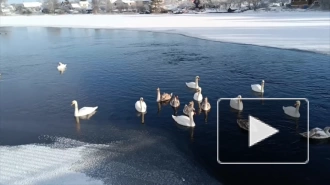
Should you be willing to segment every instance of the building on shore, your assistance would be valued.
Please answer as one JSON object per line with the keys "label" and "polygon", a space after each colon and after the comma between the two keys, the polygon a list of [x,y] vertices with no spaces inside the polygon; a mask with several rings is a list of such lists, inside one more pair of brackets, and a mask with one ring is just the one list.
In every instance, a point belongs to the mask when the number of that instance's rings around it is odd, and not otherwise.
{"label": "building on shore", "polygon": [[32,12],[37,12],[41,11],[42,7],[42,3],[40,2],[23,2],[23,7],[28,10]]}
{"label": "building on shore", "polygon": [[309,6],[313,4],[313,3],[317,1],[318,0],[291,0],[291,1],[290,3],[292,7],[300,7]]}
{"label": "building on shore", "polygon": [[79,3],[80,7],[83,9],[88,9],[90,5],[88,0],[80,0]]}

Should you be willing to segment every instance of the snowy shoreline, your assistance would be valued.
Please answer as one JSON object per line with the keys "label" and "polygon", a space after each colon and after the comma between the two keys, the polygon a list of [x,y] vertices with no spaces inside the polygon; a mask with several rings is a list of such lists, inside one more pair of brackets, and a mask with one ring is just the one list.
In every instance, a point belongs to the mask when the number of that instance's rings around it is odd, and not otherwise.
{"label": "snowy shoreline", "polygon": [[84,28],[111,29],[122,29],[146,31],[152,31],[170,33],[174,33],[197,38],[215,41],[273,47],[276,48],[291,49],[309,51],[326,54],[330,54],[330,12],[272,12],[270,13],[264,12],[258,13],[217,14],[189,14],[173,15],[169,14],[163,15],[58,15],[54,16],[50,15],[24,16],[8,16],[0,17],[0,27],[49,27]]}

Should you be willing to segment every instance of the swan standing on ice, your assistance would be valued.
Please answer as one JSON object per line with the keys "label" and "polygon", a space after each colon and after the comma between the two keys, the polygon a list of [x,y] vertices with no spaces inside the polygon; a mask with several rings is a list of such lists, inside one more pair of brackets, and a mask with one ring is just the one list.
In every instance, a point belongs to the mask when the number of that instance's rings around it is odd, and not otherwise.
{"label": "swan standing on ice", "polygon": [[140,100],[139,100],[135,103],[135,107],[138,112],[145,113],[147,108],[147,106],[142,97],[141,96]]}
{"label": "swan standing on ice", "polygon": [[202,109],[202,110],[207,111],[211,109],[211,106],[209,102],[208,103],[208,98],[206,97],[205,96],[204,100],[201,105]]}
{"label": "swan standing on ice", "polygon": [[322,131],[322,129],[316,127],[316,128],[313,129],[308,132],[301,133],[299,134],[302,136],[307,138],[308,137],[308,133],[309,133],[309,138],[314,139],[326,139],[330,138],[330,127],[325,127]]}
{"label": "swan standing on ice", "polygon": [[251,87],[253,91],[261,93],[264,93],[264,85],[265,81],[263,79],[260,86],[260,84],[252,84]]}
{"label": "swan standing on ice", "polygon": [[157,100],[155,101],[160,102],[162,102],[170,100],[173,94],[173,93],[170,94],[166,93],[162,93],[164,94],[160,95],[160,88],[157,88]]}
{"label": "swan standing on ice", "polygon": [[296,104],[294,105],[295,107],[290,106],[286,107],[283,106],[284,113],[292,117],[299,118],[300,116],[299,109],[300,105],[300,101],[296,101]]}
{"label": "swan standing on ice", "polygon": [[74,100],[72,101],[72,105],[76,106],[75,107],[75,109],[74,116],[76,117],[85,116],[94,112],[98,107],[99,106],[93,107],[84,107],[78,110],[78,104],[76,100]]}
{"label": "swan standing on ice", "polygon": [[203,99],[202,93],[202,89],[200,86],[197,90],[198,91],[195,93],[193,98],[195,98],[193,99],[199,102],[201,102]]}
{"label": "swan standing on ice", "polygon": [[242,98],[241,95],[238,95],[237,98],[232,98],[230,101],[230,105],[232,108],[240,111],[243,110],[243,104],[241,98]]}
{"label": "swan standing on ice", "polygon": [[179,107],[180,105],[179,97],[178,96],[174,96],[174,98],[170,101],[170,105],[175,108]]}
{"label": "swan standing on ice", "polygon": [[172,115],[172,118],[179,124],[183,126],[190,127],[195,127],[195,123],[193,117],[195,114],[195,112],[194,111],[190,111],[189,114],[189,119],[188,117],[184,115],[176,116]]}
{"label": "swan standing on ice", "polygon": [[199,88],[198,81],[200,80],[199,76],[196,76],[195,78],[195,82],[187,82],[189,83],[186,82],[187,87],[195,89],[198,89]]}
{"label": "swan standing on ice", "polygon": [[60,62],[59,63],[57,67],[58,70],[61,71],[65,70],[66,69],[66,65],[68,64],[64,64]]}
{"label": "swan standing on ice", "polygon": [[189,112],[191,111],[195,111],[194,104],[194,102],[192,101],[190,102],[189,103],[189,104],[184,106],[183,113],[189,116]]}

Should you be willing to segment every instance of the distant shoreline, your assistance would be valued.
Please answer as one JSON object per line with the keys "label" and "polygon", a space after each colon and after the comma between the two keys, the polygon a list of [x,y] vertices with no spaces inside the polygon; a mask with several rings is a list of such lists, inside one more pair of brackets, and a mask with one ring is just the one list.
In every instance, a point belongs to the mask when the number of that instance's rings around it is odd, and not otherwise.
{"label": "distant shoreline", "polygon": [[24,16],[20,15],[6,16],[1,16],[0,27],[52,27],[75,28],[115,29],[119,29],[162,32],[169,33],[174,33],[197,38],[215,41],[271,47],[275,48],[290,49],[315,52],[325,54],[330,54],[330,47],[329,43],[330,37],[330,21],[329,12],[317,11],[298,12],[279,12],[233,13],[222,14],[214,13],[188,14],[171,15],[173,14],[161,14],[157,15],[151,14],[146,15],[142,14],[136,14],[94,15],[90,14],[80,15],[36,15]]}

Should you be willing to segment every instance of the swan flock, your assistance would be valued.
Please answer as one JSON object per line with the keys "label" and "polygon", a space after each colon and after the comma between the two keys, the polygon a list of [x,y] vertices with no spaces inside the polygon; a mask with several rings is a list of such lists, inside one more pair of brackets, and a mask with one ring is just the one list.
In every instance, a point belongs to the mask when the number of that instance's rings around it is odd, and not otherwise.
{"label": "swan flock", "polygon": [[[186,103],[183,109],[184,115],[180,115],[178,116],[172,115],[173,120],[178,124],[183,126],[190,127],[195,127],[196,125],[193,118],[195,114],[194,101],[190,101],[188,105]],[[200,76],[195,76],[195,82],[186,82],[186,86],[192,89],[196,90],[192,98],[199,103],[201,103],[201,109],[204,111],[208,111],[211,109],[211,105],[209,102],[207,97],[205,97],[203,102],[202,88],[199,86]],[[308,132],[300,133],[301,136],[316,139],[325,139],[330,138],[330,127],[325,127],[323,130],[319,128],[314,128]],[[180,101],[178,96],[173,96],[173,93],[160,93],[160,88],[157,88],[157,97],[156,102],[170,102],[170,105],[174,108],[178,108],[180,105]],[[79,117],[94,114],[98,108],[98,106],[92,107],[83,107],[78,110],[78,102],[75,100],[73,100],[71,105],[74,106],[74,116]],[[283,107],[283,110],[286,115],[296,118],[300,118],[299,108],[301,104],[300,101],[296,101],[296,103],[292,106]],[[230,99],[230,107],[241,112],[243,109],[242,95],[239,95],[235,98]],[[142,96],[135,104],[135,109],[140,113],[146,113],[147,109],[146,103]],[[263,79],[260,84],[252,84],[251,87],[252,90],[259,93],[264,93],[264,86],[265,82]],[[249,124],[247,120],[238,119],[237,122],[240,127],[248,131]],[[60,62],[56,68],[60,71],[64,71],[67,65]]]}

